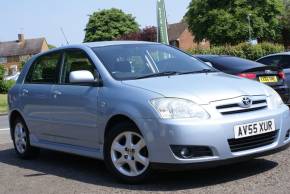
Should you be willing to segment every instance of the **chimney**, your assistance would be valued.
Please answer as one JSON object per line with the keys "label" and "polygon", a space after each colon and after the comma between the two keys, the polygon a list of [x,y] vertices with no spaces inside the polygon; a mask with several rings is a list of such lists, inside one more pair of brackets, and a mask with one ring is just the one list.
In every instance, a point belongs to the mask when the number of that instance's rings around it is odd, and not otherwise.
{"label": "chimney", "polygon": [[18,42],[24,42],[25,41],[24,36],[24,34],[18,34]]}

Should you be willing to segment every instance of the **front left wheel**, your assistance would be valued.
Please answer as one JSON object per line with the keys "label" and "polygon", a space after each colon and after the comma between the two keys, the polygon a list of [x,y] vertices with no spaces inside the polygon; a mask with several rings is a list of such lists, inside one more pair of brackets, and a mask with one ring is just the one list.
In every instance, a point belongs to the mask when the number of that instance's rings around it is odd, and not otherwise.
{"label": "front left wheel", "polygon": [[117,124],[113,127],[111,131],[105,144],[105,161],[107,166],[112,173],[116,176],[123,181],[128,183],[135,184],[143,181],[147,178],[151,171],[151,168],[149,160],[149,155],[147,147],[145,141],[143,137],[135,125],[129,122],[125,122]]}

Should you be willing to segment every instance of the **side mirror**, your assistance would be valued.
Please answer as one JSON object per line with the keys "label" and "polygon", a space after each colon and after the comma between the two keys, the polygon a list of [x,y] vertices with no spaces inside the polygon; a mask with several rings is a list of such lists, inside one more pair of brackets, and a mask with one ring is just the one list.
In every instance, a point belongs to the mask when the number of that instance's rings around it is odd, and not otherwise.
{"label": "side mirror", "polygon": [[70,72],[69,77],[70,84],[71,83],[95,83],[98,81],[96,80],[95,79],[93,75],[90,71],[84,70],[80,70],[78,71],[74,71]]}
{"label": "side mirror", "polygon": [[208,66],[213,67],[212,63],[210,62],[205,62]]}

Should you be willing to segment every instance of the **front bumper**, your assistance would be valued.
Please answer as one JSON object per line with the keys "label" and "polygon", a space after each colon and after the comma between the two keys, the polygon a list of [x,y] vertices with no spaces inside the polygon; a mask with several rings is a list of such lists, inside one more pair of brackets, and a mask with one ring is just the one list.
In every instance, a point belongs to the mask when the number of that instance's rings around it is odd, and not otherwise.
{"label": "front bumper", "polygon": [[[245,113],[223,116],[219,118],[213,118],[204,121],[182,120],[169,120],[141,119],[137,122],[148,146],[150,161],[154,164],[165,164],[169,165],[174,164],[180,164],[186,166],[199,166],[203,164],[217,165],[231,161],[239,160],[243,158],[251,158],[270,153],[288,146],[290,142],[290,138],[286,139],[286,134],[290,127],[290,114],[288,106],[283,105],[282,107],[276,110],[272,110],[268,109]],[[269,120],[274,118],[278,134],[274,142],[268,145],[248,150],[236,152],[232,152],[229,145],[228,140],[234,138],[234,126],[237,125],[255,122],[258,121]],[[200,146],[208,146],[212,151],[214,156],[201,157],[186,159],[182,159],[174,155],[169,145]]]}
{"label": "front bumper", "polygon": [[227,159],[215,161],[200,162],[185,164],[180,164],[160,163],[152,163],[152,167],[155,169],[170,170],[183,170],[194,169],[209,168],[226,165],[234,163],[237,163],[249,160],[255,158],[261,157],[274,154],[282,151],[285,150],[290,147],[290,144],[285,144],[284,146],[275,148],[273,149],[262,152],[260,152],[243,156]]}

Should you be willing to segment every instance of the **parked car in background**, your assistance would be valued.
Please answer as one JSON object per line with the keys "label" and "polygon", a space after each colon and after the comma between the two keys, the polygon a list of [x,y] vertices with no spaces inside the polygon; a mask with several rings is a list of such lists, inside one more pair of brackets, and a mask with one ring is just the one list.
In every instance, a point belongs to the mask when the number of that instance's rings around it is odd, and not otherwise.
{"label": "parked car in background", "polygon": [[16,74],[9,76],[5,77],[4,79],[5,81],[12,80],[17,81],[18,78],[20,74],[20,72],[17,72]]}
{"label": "parked car in background", "polygon": [[237,57],[232,56],[218,55],[194,55],[199,59],[211,65],[215,68],[226,73],[258,81],[265,84],[269,85],[279,93],[285,103],[289,102],[289,87],[286,82],[284,70],[279,67],[267,66],[257,62]]}
{"label": "parked car in background", "polygon": [[104,160],[109,170],[122,180],[131,183],[140,182],[149,176],[151,171],[156,168],[197,168],[201,166],[216,166],[234,162],[238,162],[274,153],[287,148],[290,143],[290,131],[289,108],[283,102],[280,96],[269,86],[256,82],[223,73],[183,52],[166,45],[148,42],[113,41],[90,43],[61,47],[32,57],[24,67],[15,86],[8,92],[9,116],[11,135],[17,155],[22,158],[29,158],[36,155],[38,148],[43,148],[76,154]]}
{"label": "parked car in background", "polygon": [[290,87],[290,52],[285,52],[283,53],[279,53],[266,56],[263,57],[257,60],[257,62],[270,66],[278,67],[283,69],[285,73],[286,79],[286,81],[289,87]]}

